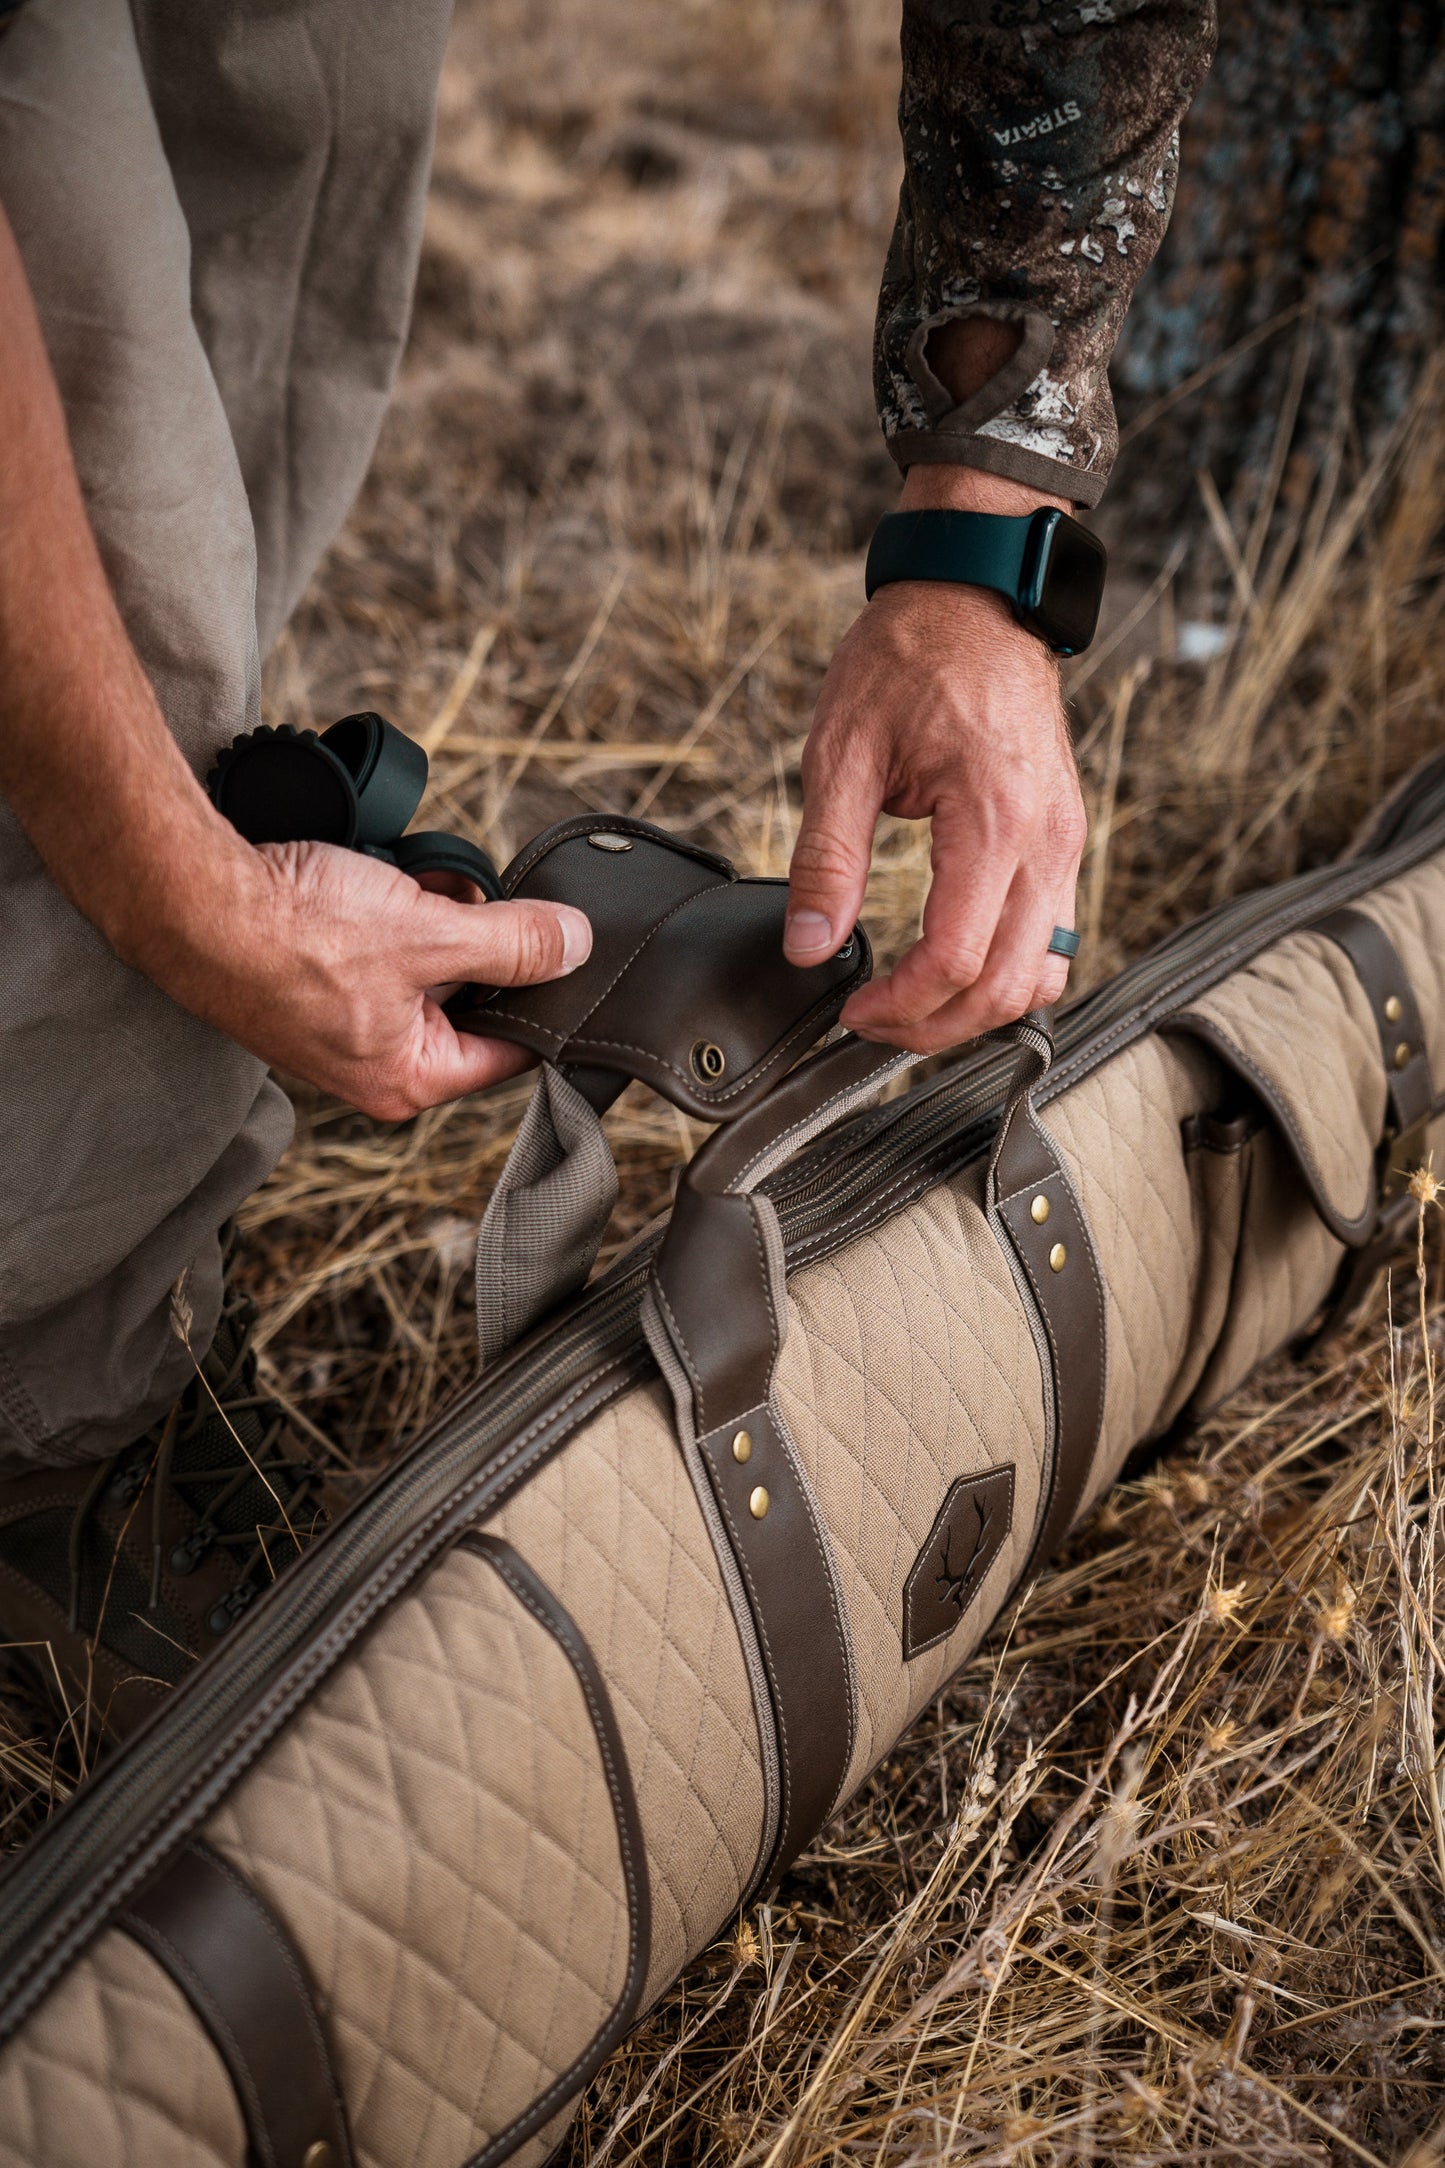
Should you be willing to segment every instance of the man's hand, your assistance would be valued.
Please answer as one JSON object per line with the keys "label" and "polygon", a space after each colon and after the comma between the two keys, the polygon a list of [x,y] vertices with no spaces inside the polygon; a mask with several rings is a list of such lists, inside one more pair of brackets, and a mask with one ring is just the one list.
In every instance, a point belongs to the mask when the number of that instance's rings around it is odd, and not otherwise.
{"label": "man's hand", "polygon": [[[319,1086],[376,1118],[393,1121],[500,1081],[527,1067],[530,1056],[508,1043],[456,1032],[439,1003],[457,984],[522,985],[561,977],[586,959],[592,930],[580,910],[542,902],[463,902],[420,886],[408,875],[363,855],[312,842],[233,850],[227,837],[222,851],[205,854],[189,882],[182,868],[162,907],[111,919],[115,947],[176,999],[268,1062]],[[197,908],[185,891],[217,873],[232,889],[225,911]]]}
{"label": "man's hand", "polygon": [[173,740],[115,607],[81,498],[58,396],[13,238],[0,209],[0,789],[57,883],[118,951],[175,999],[262,1057],[384,1119],[397,1119],[507,1077],[528,1063],[520,1049],[454,1032],[435,997],[458,981],[517,986],[558,977],[583,962],[592,932],[582,912],[543,902],[468,903],[426,890],[403,873],[358,854],[312,843],[252,849],[212,807]]}
{"label": "man's hand", "polygon": [[[846,939],[861,909],[878,813],[931,821],[932,880],[919,938],[892,971],[854,994],[842,1020],[861,1035],[927,1053],[950,1047],[1060,998],[1068,961],[1046,954],[1053,927],[1073,925],[1075,884],[1085,836],[1085,816],[1062,703],[1057,662],[1041,641],[1018,624],[1004,599],[979,588],[908,581],[881,589],[844,637],[825,679],[802,763],[804,813],[792,861],[786,952],[799,965],[821,962]],[[1056,501],[978,470],[936,466],[910,469],[901,501],[904,509],[942,505],[1018,515]]]}

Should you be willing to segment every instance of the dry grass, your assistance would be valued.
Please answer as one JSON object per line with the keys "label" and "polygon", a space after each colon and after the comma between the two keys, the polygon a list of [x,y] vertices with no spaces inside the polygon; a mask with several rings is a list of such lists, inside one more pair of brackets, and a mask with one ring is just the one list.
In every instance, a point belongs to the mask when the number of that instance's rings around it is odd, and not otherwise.
{"label": "dry grass", "polygon": [[[1342,1349],[1302,1367],[1281,1361],[1098,1515],[783,1889],[690,1972],[594,2086],[564,2157],[596,2164],[1056,2162],[1439,2162],[1445,2077],[1445,1824],[1437,1734],[1442,1515],[1435,1477],[1437,1296],[1406,1270]],[[872,423],[865,353],[895,181],[892,0],[729,0],[722,6],[493,1],[462,12],[445,87],[436,184],[414,341],[371,483],[269,673],[273,718],[309,723],[374,704],[430,743],[435,784],[424,824],[466,826],[503,857],[545,821],[586,806],[642,810],[723,847],[750,871],[782,871],[797,817],[797,761],[820,671],[859,598],[862,543],[891,486]],[[1212,900],[1332,853],[1383,787],[1439,739],[1445,593],[1434,559],[1445,439],[1435,386],[1388,471],[1326,474],[1296,528],[1233,536],[1203,485],[1199,529],[1171,587],[1149,588],[1169,538],[1130,536],[1127,493],[1111,517],[1124,572],[1111,635],[1077,673],[1078,742],[1095,824],[1080,899],[1085,984]],[[301,1092],[298,1144],[245,1217],[272,1378],[347,1490],[472,1377],[468,1240],[521,1108],[525,1085],[388,1132]],[[661,1206],[690,1125],[633,1088],[611,1119],[632,1229]],[[885,953],[907,939],[926,879],[926,839],[899,823],[882,835],[867,919]],[[1177,594],[1214,598],[1230,644],[1207,672],[1174,661]],[[17,1814],[48,1782],[42,1758],[8,1757]]]}

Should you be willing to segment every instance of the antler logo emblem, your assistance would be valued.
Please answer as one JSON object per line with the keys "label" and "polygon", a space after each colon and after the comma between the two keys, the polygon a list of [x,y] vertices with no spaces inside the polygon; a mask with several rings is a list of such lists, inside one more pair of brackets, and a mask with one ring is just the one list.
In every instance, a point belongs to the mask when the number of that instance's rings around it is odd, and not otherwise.
{"label": "antler logo emblem", "polygon": [[951,1602],[961,1616],[966,1594],[980,1556],[986,1548],[993,1515],[982,1494],[976,1492],[972,1501],[977,1524],[971,1552],[962,1570],[956,1572],[951,1564],[951,1548],[956,1531],[951,1526],[945,1530],[940,1562],[942,1570],[935,1575],[935,1583],[944,1589],[942,1602]]}
{"label": "antler logo emblem", "polygon": [[959,1625],[1008,1539],[1013,1517],[1014,1469],[1007,1463],[954,1479],[903,1586],[903,1647],[907,1658],[947,1638]]}

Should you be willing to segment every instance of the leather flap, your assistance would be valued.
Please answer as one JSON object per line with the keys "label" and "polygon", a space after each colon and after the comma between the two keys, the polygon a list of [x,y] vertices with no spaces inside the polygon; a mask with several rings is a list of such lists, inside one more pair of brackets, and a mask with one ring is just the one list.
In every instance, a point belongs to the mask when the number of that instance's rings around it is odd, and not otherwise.
{"label": "leather flap", "polygon": [[[505,894],[575,904],[591,919],[595,944],[587,962],[563,980],[518,989],[467,988],[447,1005],[458,1027],[512,1041],[571,1071],[581,1090],[603,1105],[626,1078],[638,1077],[690,1114],[718,1123],[753,1106],[789,1066],[832,1025],[848,996],[871,972],[871,953],[861,929],[829,963],[800,970],[781,953],[787,882],[739,878],[728,862],[636,819],[583,816],[545,831],[518,856],[502,879]],[[613,1087],[589,1088],[588,1071],[613,1079]]]}
{"label": "leather flap", "polygon": [[1366,1240],[1374,1227],[1377,1207],[1376,1152],[1387,1126],[1387,1083],[1375,1018],[1356,971],[1341,946],[1320,931],[1307,930],[1291,935],[1174,1016],[1166,1028],[1190,1033],[1208,1045],[1262,1101],[1292,1150],[1320,1217],[1339,1240],[1354,1247]]}

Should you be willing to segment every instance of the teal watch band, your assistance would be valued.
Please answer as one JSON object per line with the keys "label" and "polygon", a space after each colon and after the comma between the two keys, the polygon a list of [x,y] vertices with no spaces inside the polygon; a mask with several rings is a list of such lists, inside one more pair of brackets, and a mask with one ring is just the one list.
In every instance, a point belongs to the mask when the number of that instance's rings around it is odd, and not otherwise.
{"label": "teal watch band", "polygon": [[1029,515],[1010,516],[951,509],[929,509],[888,514],[879,522],[869,549],[865,579],[868,598],[886,584],[920,580],[977,586],[1000,593],[1010,602],[1019,621],[1060,655],[1076,654],[1089,644],[1097,624],[1107,561],[1103,546],[1092,532],[1057,508],[1042,507]]}
{"label": "teal watch band", "polygon": [[1022,599],[1025,561],[1035,515],[1011,516],[943,510],[922,510],[888,514],[879,522],[868,553],[865,582],[868,598],[881,586],[905,580],[925,579],[986,587],[1002,594],[1016,604]]}

